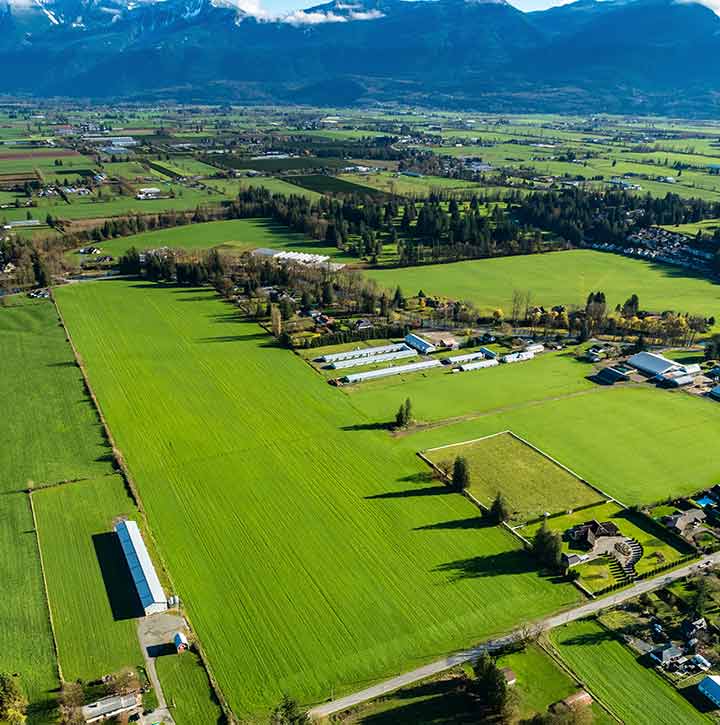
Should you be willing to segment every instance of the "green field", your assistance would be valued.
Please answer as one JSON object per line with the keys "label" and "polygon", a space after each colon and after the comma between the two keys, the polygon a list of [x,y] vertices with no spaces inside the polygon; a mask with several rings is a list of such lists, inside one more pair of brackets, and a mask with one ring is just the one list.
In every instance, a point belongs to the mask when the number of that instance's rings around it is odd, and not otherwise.
{"label": "green field", "polygon": [[[266,219],[243,219],[202,223],[146,232],[130,236],[116,238],[96,245],[105,253],[117,258],[134,245],[139,250],[167,246],[177,249],[200,250],[220,247],[229,251],[239,251],[262,247],[288,251],[306,251],[320,254],[339,255],[337,248],[327,246],[320,242],[316,242],[300,233],[295,233]],[[74,259],[84,259],[81,255],[74,254]]]}
{"label": "green field", "polygon": [[122,553],[112,532],[115,519],[121,516],[131,516],[137,513],[120,477],[115,475],[46,489],[32,494],[38,525],[38,536],[41,548],[61,668],[65,680],[92,680],[142,662],[134,618],[138,613],[136,602],[128,593],[133,591]]}
{"label": "green field", "polygon": [[318,193],[341,194],[352,194],[364,196],[380,197],[384,194],[377,189],[357,183],[357,179],[353,177],[352,181],[342,177],[319,174],[309,175],[288,176],[284,178],[286,182]]}
{"label": "green field", "polygon": [[400,400],[410,396],[413,403],[414,414],[418,421],[434,421],[504,409],[537,401],[589,391],[595,393],[600,388],[585,378],[595,372],[591,366],[577,360],[571,351],[541,354],[530,361],[455,374],[445,367],[363,382],[342,387],[343,393],[349,396],[357,409],[374,420],[387,421],[394,413]]}
{"label": "green field", "polygon": [[0,341],[3,373],[0,377],[0,396],[5,410],[13,413],[0,416],[0,438],[4,443],[0,464],[0,491],[7,492],[27,487],[30,481],[37,485],[100,475],[110,472],[109,449],[104,440],[100,424],[89,397],[85,395],[81,373],[77,367],[52,303],[41,302],[14,307],[0,307]]}
{"label": "green field", "polygon": [[176,725],[214,725],[221,721],[222,711],[214,698],[207,675],[198,657],[193,652],[187,652],[180,655],[168,655],[159,657],[156,661],[156,666],[166,700],[169,704]]}
{"label": "green field", "polygon": [[45,725],[48,721],[43,711],[59,684],[49,618],[44,591],[38,548],[28,496],[24,493],[4,493],[0,510],[0,580],[4,589],[0,601],[0,671],[18,673],[20,686],[30,701],[30,722]]}
{"label": "green field", "polygon": [[690,725],[694,723],[709,723],[708,719],[653,671],[645,667],[637,661],[635,655],[610,633],[595,622],[586,620],[570,624],[553,631],[552,638],[561,656],[580,679],[586,683],[592,693],[601,699],[619,719],[634,725]]}
{"label": "green field", "polygon": [[505,497],[515,521],[525,521],[543,514],[569,510],[601,500],[601,496],[568,472],[510,434],[504,433],[477,441],[426,451],[425,455],[436,464],[446,461],[452,461],[457,456],[464,456],[468,464],[470,479],[469,491],[487,507],[499,493]]}
{"label": "green field", "polygon": [[690,276],[676,268],[591,250],[573,250],[537,255],[510,257],[388,270],[370,270],[365,273],[389,289],[400,285],[405,295],[414,295],[421,289],[427,294],[434,294],[475,303],[485,313],[500,307],[509,316],[512,307],[513,290],[530,291],[533,305],[584,305],[589,292],[599,290],[606,292],[609,310],[622,303],[633,293],[638,295],[642,309],[660,312],[669,309],[720,318],[720,287],[707,279]]}
{"label": "green field", "polygon": [[461,496],[429,481],[423,462],[361,416],[348,399],[324,383],[300,358],[272,345],[257,325],[240,322],[234,309],[221,303],[210,290],[164,288],[118,280],[61,288],[56,292],[105,414],[129,466],[168,568],[220,685],[238,715],[255,716],[271,707],[285,690],[307,704],[353,688],[576,601],[575,589],[539,578],[530,559],[506,531],[478,526],[477,510]]}
{"label": "green field", "polygon": [[[471,419],[406,435],[397,442],[413,452],[465,440],[469,440],[510,429],[568,467],[582,477],[628,505],[657,502],[671,496],[688,495],[717,482],[720,466],[707,453],[720,433],[720,408],[711,401],[642,386],[622,388],[595,388],[592,392],[559,399],[518,405],[502,412],[490,412]],[[401,387],[397,392],[395,410],[404,396]],[[667,455],[679,447],[683,456]],[[377,421],[389,419],[387,415],[371,419]],[[531,361],[524,366],[529,372],[532,367]]]}

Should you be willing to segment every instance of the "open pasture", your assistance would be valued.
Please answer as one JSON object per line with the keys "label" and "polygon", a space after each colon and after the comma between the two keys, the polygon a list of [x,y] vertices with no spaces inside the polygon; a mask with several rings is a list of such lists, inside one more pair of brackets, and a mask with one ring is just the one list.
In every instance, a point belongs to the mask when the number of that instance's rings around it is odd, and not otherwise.
{"label": "open pasture", "polygon": [[45,710],[53,697],[52,691],[59,685],[49,617],[43,584],[40,560],[29,499],[26,493],[7,492],[1,497],[0,518],[0,578],[4,592],[0,599],[0,671],[18,673],[19,684],[30,702],[29,719],[31,724],[44,725],[49,721]]}
{"label": "open pasture", "polygon": [[489,506],[498,494],[502,494],[506,499],[514,521],[525,521],[543,514],[572,509],[602,500],[601,496],[570,473],[510,433],[506,432],[478,440],[425,451],[424,455],[436,465],[452,461],[459,455],[467,460],[470,478],[469,491],[482,503]]}
{"label": "open pasture", "polygon": [[635,655],[612,634],[594,621],[583,620],[558,628],[551,633],[552,640],[561,657],[574,672],[578,678],[586,683],[591,692],[601,699],[619,719],[625,722],[640,725],[690,725],[710,722],[701,713],[658,675],[637,661]]}
{"label": "open pasture", "polygon": [[342,390],[359,410],[372,420],[387,421],[394,413],[401,400],[410,397],[413,402],[415,419],[422,422],[431,422],[468,416],[573,394],[600,389],[585,378],[594,371],[589,364],[576,360],[572,351],[544,353],[529,361],[486,369],[455,373],[444,367],[345,386]]}
{"label": "open pasture", "polygon": [[125,560],[113,529],[114,522],[121,517],[138,516],[119,476],[111,475],[92,480],[66,484],[34,492],[33,500],[38,526],[38,537],[42,554],[60,664],[65,681],[73,681],[79,678],[88,681],[142,662],[134,618],[142,613]]}
{"label": "open pasture", "polygon": [[112,470],[109,453],[95,409],[85,391],[81,373],[76,365],[53,304],[47,301],[0,308],[0,344],[3,372],[0,376],[0,395],[4,408],[13,414],[0,415],[0,438],[3,442],[3,453],[0,457],[0,491],[7,492],[25,488],[30,484],[39,485],[106,474]]}
{"label": "open pasture", "polygon": [[[325,245],[321,242],[316,242],[300,233],[289,232],[286,228],[265,219],[244,219],[209,222],[151,231],[101,242],[96,245],[106,254],[119,257],[133,246],[140,250],[168,246],[176,249],[193,250],[205,250],[217,247],[230,252],[239,252],[259,247],[290,251],[302,251],[335,256],[339,254],[337,248]],[[75,254],[75,259],[82,259],[81,255]]]}
{"label": "open pasture", "polygon": [[325,384],[300,358],[274,346],[257,325],[238,321],[237,312],[204,289],[178,289],[124,281],[106,281],[58,289],[57,294],[75,341],[82,352],[97,396],[136,483],[174,584],[209,657],[212,670],[238,716],[259,718],[286,692],[309,704],[413,665],[576,601],[577,591],[540,578],[532,561],[505,530],[481,525],[476,509],[465,498],[428,479],[425,465],[356,410],[350,400]]}
{"label": "open pasture", "polygon": [[[720,410],[715,402],[683,394],[675,395],[653,388],[639,386],[620,388],[595,388],[589,393],[522,404],[499,411],[491,411],[448,425],[421,430],[398,438],[398,444],[412,451],[422,450],[459,441],[470,440],[509,429],[532,443],[596,486],[628,505],[652,503],[666,498],[690,494],[716,483],[720,474],[720,465],[707,454],[720,434]],[[405,397],[400,388],[393,411]]]}
{"label": "open pasture", "polygon": [[584,305],[589,292],[599,290],[605,292],[609,309],[621,304],[634,293],[639,296],[641,308],[653,311],[672,310],[720,318],[720,286],[711,281],[667,266],[591,250],[572,250],[538,255],[509,257],[387,270],[368,270],[366,274],[391,290],[399,284],[406,295],[416,294],[420,289],[427,293],[474,302],[482,312],[488,313],[499,307],[507,314],[511,312],[513,290],[530,291],[533,305]]}

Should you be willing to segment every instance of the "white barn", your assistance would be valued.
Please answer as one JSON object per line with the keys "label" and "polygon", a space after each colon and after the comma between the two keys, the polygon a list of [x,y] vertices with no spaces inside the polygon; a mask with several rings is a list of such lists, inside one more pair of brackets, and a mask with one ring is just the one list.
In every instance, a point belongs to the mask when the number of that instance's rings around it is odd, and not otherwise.
{"label": "white barn", "polygon": [[167,599],[136,522],[131,520],[124,520],[115,525],[115,530],[118,537],[146,616],[167,610]]}

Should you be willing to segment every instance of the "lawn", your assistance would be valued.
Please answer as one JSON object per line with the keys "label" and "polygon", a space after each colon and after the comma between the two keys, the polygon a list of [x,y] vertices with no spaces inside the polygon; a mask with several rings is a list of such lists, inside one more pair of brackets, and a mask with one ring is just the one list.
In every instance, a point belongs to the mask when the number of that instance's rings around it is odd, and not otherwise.
{"label": "lawn", "polygon": [[116,280],[61,288],[56,292],[105,414],[129,466],[170,573],[222,689],[239,716],[254,717],[267,712],[285,691],[307,704],[344,692],[577,601],[575,590],[540,578],[532,561],[505,530],[480,526],[476,509],[461,496],[429,481],[423,462],[358,413],[349,399],[323,382],[301,358],[274,346],[257,325],[238,321],[237,311],[219,301],[210,290],[168,288]]}
{"label": "lawn", "polygon": [[485,412],[576,393],[601,391],[599,387],[585,378],[593,372],[592,366],[577,360],[572,352],[565,351],[544,354],[524,363],[505,365],[455,374],[446,367],[364,382],[342,388],[342,392],[350,397],[355,407],[373,420],[386,421],[395,413],[400,402],[408,396],[412,399],[415,419],[426,422]]}
{"label": "lawn", "polygon": [[2,498],[0,513],[0,578],[4,594],[0,599],[0,670],[19,674],[19,683],[31,703],[30,713],[34,713],[29,722],[43,725],[49,721],[42,712],[52,698],[52,691],[59,686],[49,616],[44,592],[40,560],[28,496],[24,493],[6,493]]}
{"label": "lawn", "polygon": [[0,438],[3,442],[3,453],[0,457],[0,491],[5,492],[26,488],[30,482],[37,486],[54,482],[102,475],[112,470],[108,457],[110,450],[105,441],[97,414],[84,390],[84,384],[52,302],[45,302],[0,308],[0,348],[2,352],[2,374],[0,378],[0,396],[4,410],[13,412],[0,416]]}
{"label": "lawn", "polygon": [[111,475],[94,480],[68,484],[36,492],[32,497],[38,524],[38,536],[42,553],[60,662],[64,679],[73,681],[79,678],[88,681],[142,662],[134,618],[138,613],[137,598],[127,595],[134,589],[120,548],[113,531],[114,520],[121,515],[130,516],[138,514],[125,490],[123,481],[119,476]]}
{"label": "lawn", "polygon": [[[673,395],[663,390],[642,386],[621,388],[596,388],[596,392],[512,407],[500,412],[490,412],[475,418],[402,436],[397,442],[413,452],[509,430],[528,440],[584,478],[627,505],[653,503],[671,497],[691,494],[716,483],[720,474],[720,465],[707,454],[720,434],[720,419],[716,403],[688,395]],[[402,387],[397,389],[393,405],[387,407],[391,411],[396,410],[405,392]],[[420,400],[413,397],[414,406],[419,408]],[[529,371],[535,361],[524,364]],[[496,372],[496,368],[478,374]]]}
{"label": "lawn", "polygon": [[553,631],[552,639],[561,656],[581,681],[585,682],[591,692],[602,700],[618,718],[634,725],[690,725],[694,723],[708,723],[707,718],[700,713],[676,691],[653,671],[646,668],[637,661],[634,654],[610,633],[593,621],[584,620],[567,625]]}
{"label": "lawn", "polygon": [[589,292],[599,290],[606,293],[609,309],[621,304],[634,293],[638,295],[642,309],[660,312],[669,309],[720,318],[720,286],[675,268],[613,254],[588,250],[572,250],[552,253],[383,270],[370,270],[365,273],[385,287],[393,290],[398,284],[406,295],[414,295],[421,289],[427,294],[439,295],[475,303],[481,311],[488,312],[499,307],[507,314],[511,312],[513,290],[530,291],[533,305],[584,305]]}
{"label": "lawn", "polygon": [[425,455],[436,464],[453,461],[457,456],[463,456],[468,464],[470,479],[469,491],[479,500],[488,506],[500,492],[506,498],[514,521],[526,521],[544,514],[568,510],[603,500],[600,495],[567,471],[509,433],[504,433],[476,441],[425,451]]}
{"label": "lawn", "polygon": [[[139,250],[167,246],[179,249],[194,250],[218,247],[232,251],[240,251],[260,247],[265,247],[289,251],[306,251],[323,254],[334,255],[340,254],[335,247],[329,247],[298,233],[290,232],[266,219],[244,219],[209,222],[146,232],[131,236],[118,238],[97,244],[104,252],[117,258],[134,245]],[[84,258],[76,254],[75,259]]]}
{"label": "lawn", "polygon": [[159,657],[156,661],[156,666],[166,700],[170,705],[175,725],[214,725],[219,722],[225,722],[221,719],[222,711],[215,699],[206,673],[198,657],[193,652],[187,652],[180,655],[168,655]]}

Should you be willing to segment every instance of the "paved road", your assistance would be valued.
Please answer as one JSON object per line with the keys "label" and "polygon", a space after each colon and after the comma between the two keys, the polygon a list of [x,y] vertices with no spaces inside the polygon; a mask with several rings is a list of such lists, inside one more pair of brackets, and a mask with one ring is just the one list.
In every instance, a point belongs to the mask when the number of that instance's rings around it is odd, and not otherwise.
{"label": "paved road", "polygon": [[[434,675],[439,674],[459,664],[475,659],[486,650],[499,647],[512,641],[520,633],[516,632],[500,638],[486,642],[471,649],[454,654],[347,696],[320,705],[310,710],[308,714],[311,719],[321,719],[392,692]],[[535,624],[542,630],[548,630],[588,616],[602,610],[661,587],[670,582],[684,577],[700,569],[707,563],[716,564],[720,563],[720,551],[688,565],[636,583],[630,588],[600,599],[593,600],[575,608],[547,618]]]}

